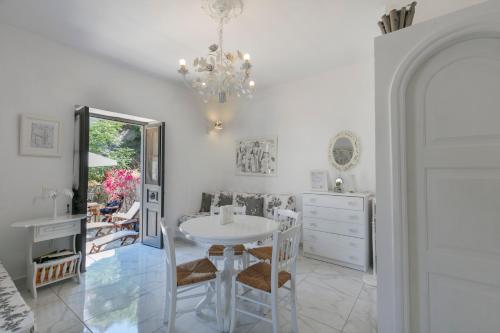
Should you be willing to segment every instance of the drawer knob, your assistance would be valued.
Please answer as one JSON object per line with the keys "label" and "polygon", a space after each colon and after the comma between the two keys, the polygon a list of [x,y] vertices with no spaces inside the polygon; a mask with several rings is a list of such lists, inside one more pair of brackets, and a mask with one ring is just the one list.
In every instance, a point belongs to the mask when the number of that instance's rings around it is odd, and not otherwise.
{"label": "drawer knob", "polygon": [[350,227],[349,232],[354,233],[358,233],[358,230],[353,228],[351,228]]}
{"label": "drawer knob", "polygon": [[315,227],[317,227],[317,223],[310,223],[310,226]]}
{"label": "drawer knob", "polygon": [[349,259],[354,260],[356,260],[358,258],[354,256],[349,256]]}
{"label": "drawer knob", "polygon": [[356,247],[356,243],[352,242],[350,242],[349,245],[353,247]]}
{"label": "drawer knob", "polygon": [[349,201],[348,204],[350,206],[356,206],[356,202]]}

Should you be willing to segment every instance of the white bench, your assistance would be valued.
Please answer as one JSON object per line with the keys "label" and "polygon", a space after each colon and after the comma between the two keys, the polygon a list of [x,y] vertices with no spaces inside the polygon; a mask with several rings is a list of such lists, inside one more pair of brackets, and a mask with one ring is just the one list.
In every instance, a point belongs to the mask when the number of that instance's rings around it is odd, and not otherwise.
{"label": "white bench", "polygon": [[138,239],[139,233],[135,231],[131,230],[122,230],[96,239],[91,242],[92,247],[91,248],[89,254],[100,252],[102,246],[103,246],[117,240],[121,240],[121,246],[129,239],[133,239],[133,244]]}
{"label": "white bench", "polygon": [[15,285],[8,273],[0,261],[0,332],[8,332],[25,333],[34,332],[35,323],[34,322],[34,315],[30,308],[27,305],[15,286]]}

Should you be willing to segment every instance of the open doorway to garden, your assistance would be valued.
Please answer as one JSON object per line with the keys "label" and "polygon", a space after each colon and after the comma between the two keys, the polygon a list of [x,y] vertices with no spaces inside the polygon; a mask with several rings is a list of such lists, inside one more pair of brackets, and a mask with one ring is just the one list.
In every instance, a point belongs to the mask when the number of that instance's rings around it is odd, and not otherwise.
{"label": "open doorway to garden", "polygon": [[141,192],[142,158],[143,126],[127,122],[107,119],[91,116],[89,120],[88,187],[87,202],[89,217],[87,225],[87,240],[86,253],[95,253],[135,243],[138,239],[140,234]]}
{"label": "open doorway to garden", "polygon": [[[78,105],[75,108],[74,171],[72,209],[73,214],[87,214],[87,220],[81,224],[81,234],[76,237],[76,247],[82,251],[81,266],[85,272],[87,254],[100,252],[135,243],[163,249],[163,240],[161,230],[161,221],[165,214],[164,198],[165,150],[165,123],[151,119]],[[111,256],[114,251],[107,251]]]}

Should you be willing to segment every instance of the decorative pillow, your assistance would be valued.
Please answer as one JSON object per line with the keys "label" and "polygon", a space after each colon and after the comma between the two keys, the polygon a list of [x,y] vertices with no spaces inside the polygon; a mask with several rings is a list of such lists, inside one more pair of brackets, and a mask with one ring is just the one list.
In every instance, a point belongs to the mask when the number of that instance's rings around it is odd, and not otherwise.
{"label": "decorative pillow", "polygon": [[182,224],[183,223],[188,220],[204,216],[208,216],[211,214],[208,212],[203,212],[201,213],[196,213],[188,214],[181,216],[178,220],[178,225]]}
{"label": "decorative pillow", "polygon": [[247,197],[245,200],[246,211],[246,215],[259,216],[264,216],[263,206],[264,202],[264,198],[260,197],[259,198],[255,197]]}
{"label": "decorative pillow", "polygon": [[294,195],[284,194],[264,194],[264,216],[273,220],[274,216],[274,208],[283,209],[288,209],[294,211],[296,210],[296,199]]}
{"label": "decorative pillow", "polygon": [[227,205],[232,205],[233,203],[233,194],[230,192],[217,192],[214,197],[213,203],[211,203],[215,206],[219,207]]}
{"label": "decorative pillow", "polygon": [[246,205],[246,215],[260,216],[264,216],[264,198],[262,198],[260,194],[240,193],[236,194],[235,192],[234,198],[233,205],[241,207]]}
{"label": "decorative pillow", "polygon": [[233,195],[233,206],[237,206],[241,207],[246,205],[246,198],[257,198],[261,197],[261,195],[253,193],[239,192],[235,192]]}
{"label": "decorative pillow", "polygon": [[211,193],[207,193],[203,192],[202,195],[201,207],[199,212],[210,212],[210,208],[212,204],[212,199],[213,201],[214,195]]}

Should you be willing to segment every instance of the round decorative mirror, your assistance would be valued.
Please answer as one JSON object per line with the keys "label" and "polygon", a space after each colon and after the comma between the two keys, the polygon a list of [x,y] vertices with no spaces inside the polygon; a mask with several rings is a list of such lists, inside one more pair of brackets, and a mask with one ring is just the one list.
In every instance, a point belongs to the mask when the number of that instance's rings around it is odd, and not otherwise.
{"label": "round decorative mirror", "polygon": [[359,155],[360,155],[358,138],[351,132],[347,131],[343,131],[338,134],[330,141],[329,150],[329,157],[330,161],[334,167],[341,171],[345,171],[355,166],[359,159]]}

